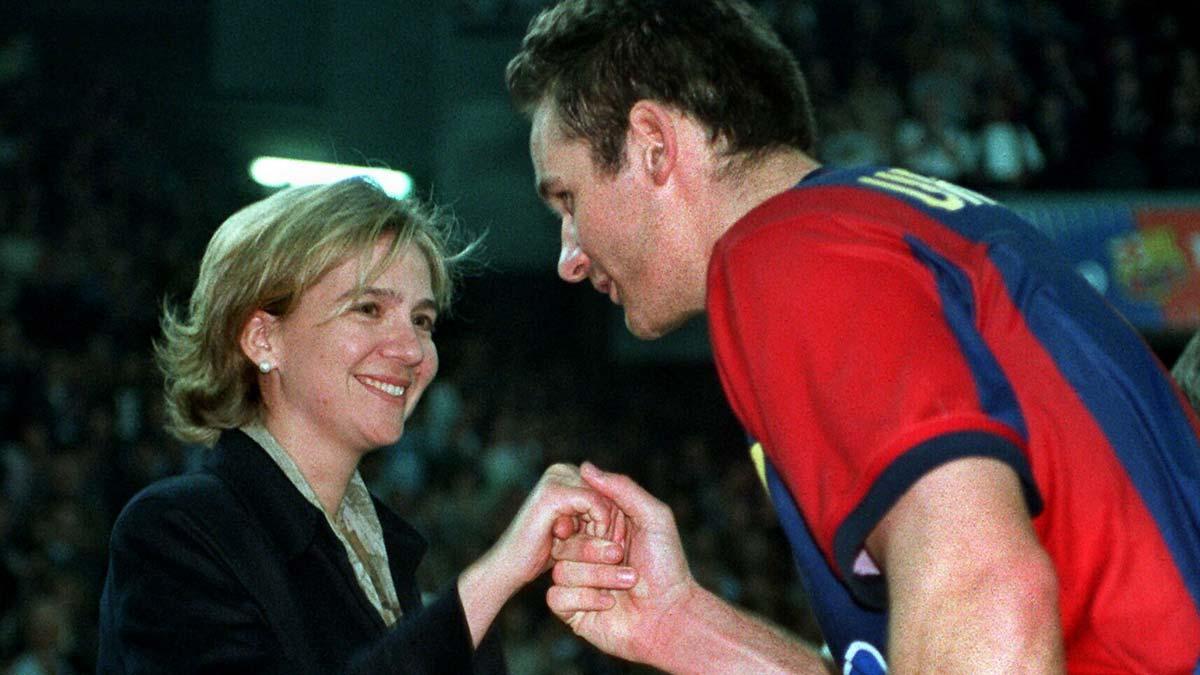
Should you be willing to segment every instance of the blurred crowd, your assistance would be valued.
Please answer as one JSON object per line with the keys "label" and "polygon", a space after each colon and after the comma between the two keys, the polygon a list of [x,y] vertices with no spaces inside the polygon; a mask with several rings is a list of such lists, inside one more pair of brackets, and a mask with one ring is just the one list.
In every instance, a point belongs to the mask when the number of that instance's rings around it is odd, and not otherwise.
{"label": "blurred crowd", "polygon": [[[176,131],[120,72],[101,63],[83,64],[76,78],[39,73],[39,39],[0,28],[0,670],[22,674],[88,672],[94,664],[97,597],[104,578],[108,529],[123,503],[144,484],[201,462],[204,448],[183,445],[163,435],[159,379],[149,353],[163,299],[186,300],[207,237],[225,216],[260,194],[208,154],[178,152]],[[781,537],[710,367],[704,364],[619,364],[605,346],[608,316],[602,303],[584,304],[553,280],[494,275],[467,279],[459,312],[438,334],[443,369],[399,443],[372,455],[362,468],[372,486],[432,542],[420,579],[430,591],[446,584],[498,534],[548,462],[589,460],[632,475],[674,508],[696,576],[708,587],[807,636],[815,634]],[[1133,189],[1200,186],[1200,63],[1195,43],[1167,7],[1139,8],[1124,0],[1052,3],[1045,0],[796,2],[758,1],[806,65],[823,132],[820,156],[833,164],[892,163],[982,188]],[[501,617],[511,670],[516,673],[631,672],[576,641],[543,607],[544,582],[520,594]]]}
{"label": "blurred crowd", "polygon": [[801,57],[819,113],[822,158],[833,164],[897,164],[923,173],[984,188],[1133,189],[1162,187],[1195,188],[1200,182],[1200,44],[1181,19],[1180,6],[1169,3],[1136,3],[1126,0],[978,0],[858,0],[852,3],[764,0],[758,3]]}

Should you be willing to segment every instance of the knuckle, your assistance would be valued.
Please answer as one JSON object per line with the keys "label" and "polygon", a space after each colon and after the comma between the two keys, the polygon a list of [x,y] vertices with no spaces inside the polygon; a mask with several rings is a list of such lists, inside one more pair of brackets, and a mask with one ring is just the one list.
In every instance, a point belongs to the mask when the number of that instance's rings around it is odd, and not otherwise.
{"label": "knuckle", "polygon": [[552,475],[560,477],[570,477],[573,473],[573,467],[569,464],[561,462],[557,462],[546,469],[546,475]]}
{"label": "knuckle", "polygon": [[567,568],[571,563],[563,561],[560,561],[553,566],[552,573],[552,580],[557,585],[567,585],[569,574]]}
{"label": "knuckle", "polygon": [[657,501],[652,504],[650,509],[655,518],[664,522],[670,523],[674,522],[674,515],[672,510],[664,503],[660,501]]}

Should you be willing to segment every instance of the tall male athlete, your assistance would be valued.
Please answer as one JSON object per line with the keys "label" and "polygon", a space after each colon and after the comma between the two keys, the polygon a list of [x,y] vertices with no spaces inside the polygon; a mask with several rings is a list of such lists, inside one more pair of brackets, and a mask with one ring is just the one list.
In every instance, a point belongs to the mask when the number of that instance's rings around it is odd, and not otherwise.
{"label": "tall male athlete", "polygon": [[[1194,672],[1200,659],[1200,447],[1194,416],[1142,340],[1052,250],[1054,246],[1009,211],[980,194],[899,169],[828,170],[812,159],[812,115],[802,76],[792,56],[753,10],[735,0],[568,0],[536,17],[506,75],[515,101],[532,118],[531,151],[541,195],[562,219],[561,277],[570,282],[587,281],[624,308],[627,327],[638,336],[654,339],[705,310],[722,385],[737,416],[756,442],[753,453],[788,536],[832,656],[844,672],[1133,672]],[[567,560],[557,564],[548,603],[581,635],[611,653],[674,672],[824,672],[818,651],[707,593],[690,577],[669,510],[629,480],[585,464],[582,475],[630,516],[628,562],[640,571],[638,586],[611,599],[594,588],[606,569]]]}

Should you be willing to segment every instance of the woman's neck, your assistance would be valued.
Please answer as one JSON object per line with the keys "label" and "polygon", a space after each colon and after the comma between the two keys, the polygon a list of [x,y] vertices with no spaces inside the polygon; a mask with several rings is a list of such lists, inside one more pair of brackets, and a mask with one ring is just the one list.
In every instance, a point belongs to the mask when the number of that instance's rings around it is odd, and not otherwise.
{"label": "woman's neck", "polygon": [[318,439],[306,435],[292,426],[274,422],[268,414],[262,423],[296,465],[312,489],[326,514],[332,517],[337,514],[349,484],[357,468],[359,457],[343,449],[327,446]]}

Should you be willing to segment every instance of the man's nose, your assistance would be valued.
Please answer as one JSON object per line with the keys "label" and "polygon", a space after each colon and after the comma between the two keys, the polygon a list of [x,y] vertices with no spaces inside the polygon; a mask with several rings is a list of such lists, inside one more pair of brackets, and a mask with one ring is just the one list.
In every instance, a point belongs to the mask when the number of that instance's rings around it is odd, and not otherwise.
{"label": "man's nose", "polygon": [[569,283],[575,283],[586,279],[590,265],[590,259],[583,251],[579,244],[572,224],[564,223],[562,229],[560,256],[558,263],[558,275],[565,281]]}
{"label": "man's nose", "polygon": [[590,261],[587,256],[577,244],[567,245],[565,242],[561,249],[558,265],[558,275],[565,281],[572,283],[578,282],[587,278]]}

